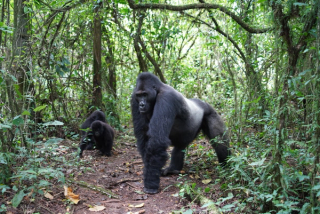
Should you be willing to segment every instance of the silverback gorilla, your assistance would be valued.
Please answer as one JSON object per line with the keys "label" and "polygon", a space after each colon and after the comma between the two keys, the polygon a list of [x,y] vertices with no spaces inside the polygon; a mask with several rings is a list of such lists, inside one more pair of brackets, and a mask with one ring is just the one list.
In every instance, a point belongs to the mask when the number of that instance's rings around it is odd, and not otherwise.
{"label": "silverback gorilla", "polygon": [[[201,129],[209,139],[216,152],[219,161],[223,166],[226,162],[227,158],[230,154],[228,137],[226,133],[226,129],[223,121],[214,109],[208,104],[198,99],[187,99],[180,93],[170,86],[163,83],[154,75],[148,72],[144,72],[138,75],[136,86],[131,97],[131,106],[134,128],[134,133],[137,140],[137,146],[144,163],[144,192],[154,194],[158,192],[160,180],[160,175],[177,174],[182,169],[184,161],[184,150],[197,136]],[[166,150],[171,144],[174,147],[171,155],[171,162],[169,167],[161,171],[162,168],[165,164],[168,157]],[[224,143],[219,143],[212,139],[218,136]]]}
{"label": "silverback gorilla", "polygon": [[96,143],[96,148],[101,151],[102,155],[111,156],[111,152],[113,144],[114,135],[114,131],[112,127],[106,123],[96,120],[91,125],[91,130],[93,134],[94,139]]}
{"label": "silverback gorilla", "polygon": [[84,129],[86,129],[90,128],[92,123],[95,121],[99,121],[106,122],[105,114],[102,111],[96,110],[89,116],[81,126],[82,132],[81,130],[82,136],[80,144],[80,153],[79,155],[81,159],[83,151],[84,150],[92,150],[95,144],[94,138],[93,137],[93,133],[91,130],[87,131],[84,131]]}

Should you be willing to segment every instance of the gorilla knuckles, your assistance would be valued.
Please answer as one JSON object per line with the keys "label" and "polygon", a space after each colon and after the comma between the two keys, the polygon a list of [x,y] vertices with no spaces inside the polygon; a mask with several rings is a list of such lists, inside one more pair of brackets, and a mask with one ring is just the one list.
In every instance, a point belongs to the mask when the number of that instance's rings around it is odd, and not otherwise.
{"label": "gorilla knuckles", "polygon": [[[153,194],[158,192],[160,181],[160,175],[177,174],[182,170],[184,159],[184,151],[189,144],[195,139],[201,130],[206,135],[216,152],[219,162],[224,165],[231,154],[229,150],[229,142],[224,122],[214,109],[209,104],[197,99],[187,99],[179,92],[170,86],[163,83],[154,75],[148,72],[144,72],[138,75],[136,87],[132,93],[131,106],[134,127],[134,131],[137,141],[137,146],[144,163],[144,192]],[[166,150],[171,144],[174,148],[171,155],[171,162],[168,168],[161,170],[168,158]],[[218,143],[212,139],[217,138],[224,143]]]}

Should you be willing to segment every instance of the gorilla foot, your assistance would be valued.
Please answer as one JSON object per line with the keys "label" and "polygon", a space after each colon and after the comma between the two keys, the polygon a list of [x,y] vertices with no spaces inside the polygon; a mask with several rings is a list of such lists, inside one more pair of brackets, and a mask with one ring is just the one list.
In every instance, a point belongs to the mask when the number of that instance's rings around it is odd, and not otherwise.
{"label": "gorilla foot", "polygon": [[181,171],[179,170],[173,170],[169,168],[165,168],[167,169],[162,170],[161,174],[162,176],[173,175],[171,174],[176,175],[181,174]]}
{"label": "gorilla foot", "polygon": [[152,189],[146,188],[144,187],[143,191],[148,194],[154,194],[158,193],[158,189]]}

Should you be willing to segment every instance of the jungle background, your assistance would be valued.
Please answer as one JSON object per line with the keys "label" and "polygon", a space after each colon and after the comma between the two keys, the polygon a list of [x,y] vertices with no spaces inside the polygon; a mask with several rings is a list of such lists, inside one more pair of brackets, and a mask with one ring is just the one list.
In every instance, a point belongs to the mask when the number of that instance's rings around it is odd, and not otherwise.
{"label": "jungle background", "polygon": [[[27,196],[33,200],[44,195],[46,190],[66,183],[70,176],[65,174],[64,165],[55,166],[52,161],[62,157],[53,153],[63,140],[72,140],[71,146],[77,149],[80,138],[80,125],[93,110],[100,109],[106,113],[108,123],[116,129],[118,139],[131,138],[130,144],[134,145],[131,117],[130,98],[138,73],[144,71],[155,73],[160,79],[182,93],[188,98],[197,97],[211,104],[223,117],[230,131],[232,155],[227,170],[219,167],[214,152],[203,147],[200,142],[190,145],[198,159],[191,166],[202,171],[201,163],[215,169],[215,179],[200,188],[192,180],[177,184],[179,197],[206,196],[208,202],[201,205],[203,211],[213,205],[217,206],[217,212],[241,213],[320,213],[319,161],[320,149],[320,0],[112,0],[32,0],[0,0],[0,6],[0,207],[0,212],[6,212],[10,207],[19,208]],[[59,161],[80,168],[83,161],[78,159],[77,150],[72,150],[70,159]],[[216,191],[214,185],[222,194],[218,199],[207,193]],[[195,212],[191,209],[180,210],[180,213]],[[205,178],[212,179],[211,174],[207,172]],[[198,203],[191,198],[190,203]]]}

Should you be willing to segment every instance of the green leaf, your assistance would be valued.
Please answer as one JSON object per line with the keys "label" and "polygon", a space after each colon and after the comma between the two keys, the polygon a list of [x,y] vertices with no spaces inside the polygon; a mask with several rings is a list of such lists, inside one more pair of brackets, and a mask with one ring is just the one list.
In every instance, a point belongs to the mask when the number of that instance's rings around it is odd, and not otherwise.
{"label": "green leaf", "polygon": [[123,8],[119,9],[119,12],[124,15],[126,15],[130,13],[130,10],[127,8]]}
{"label": "green leaf", "polygon": [[306,180],[310,179],[309,176],[305,175],[298,175],[298,178],[300,182],[304,180]]}
{"label": "green leaf", "polygon": [[21,115],[26,115],[30,116],[31,115],[29,111],[25,110],[24,110]]}
{"label": "green leaf", "polygon": [[25,192],[24,194],[23,190],[22,190],[14,196],[11,202],[12,202],[12,206],[15,208],[17,208],[21,202],[24,196],[25,196]]}
{"label": "green leaf", "polygon": [[125,0],[117,0],[115,1],[121,4],[127,4],[127,1]]}
{"label": "green leaf", "polygon": [[192,214],[194,212],[190,209],[188,210],[184,212],[182,213],[184,214]]}
{"label": "green leaf", "polygon": [[266,159],[267,158],[264,158],[259,161],[254,162],[249,164],[251,166],[259,166],[263,165],[263,164]]}
{"label": "green leaf", "polygon": [[34,174],[38,174],[33,170],[25,170],[26,173]]}
{"label": "green leaf", "polygon": [[311,189],[314,190],[319,190],[320,188],[320,184],[316,185]]}
{"label": "green leaf", "polygon": [[210,188],[208,187],[205,188],[205,193],[208,193],[210,190]]}
{"label": "green leaf", "polygon": [[54,122],[49,122],[42,124],[45,126],[55,125],[60,126],[64,125],[64,123],[60,121],[52,121]]}
{"label": "green leaf", "polygon": [[204,204],[201,208],[205,208],[209,206],[213,205],[215,204],[211,201],[207,202],[209,203]]}
{"label": "green leaf", "polygon": [[308,4],[299,2],[296,2],[292,4],[295,6],[308,6]]}
{"label": "green leaf", "polygon": [[45,180],[40,180],[39,185],[39,186],[44,187],[51,185],[52,184]]}
{"label": "green leaf", "polygon": [[222,210],[227,211],[228,211],[235,206],[232,204],[227,204],[229,205],[224,205],[226,206],[222,207]]}
{"label": "green leaf", "polygon": [[11,129],[11,126],[10,125],[0,124],[0,130],[3,129]]}
{"label": "green leaf", "polygon": [[46,105],[41,105],[43,106],[39,106],[34,109],[32,110],[36,112],[37,112],[42,110],[48,106]]}
{"label": "green leaf", "polygon": [[[0,164],[7,164],[7,159],[5,155],[3,154],[5,153],[0,153]],[[2,185],[1,183],[0,185]]]}
{"label": "green leaf", "polygon": [[15,91],[17,94],[18,95],[18,99],[21,99],[22,96],[19,90],[19,85],[17,84],[12,85],[14,86]]}
{"label": "green leaf", "polygon": [[13,121],[12,122],[14,125],[19,126],[21,123],[22,125],[24,121],[20,116],[19,114],[18,116],[14,117]]}
{"label": "green leaf", "polygon": [[48,140],[47,139],[46,143],[51,144],[58,143],[64,140],[60,138],[53,138]]}

